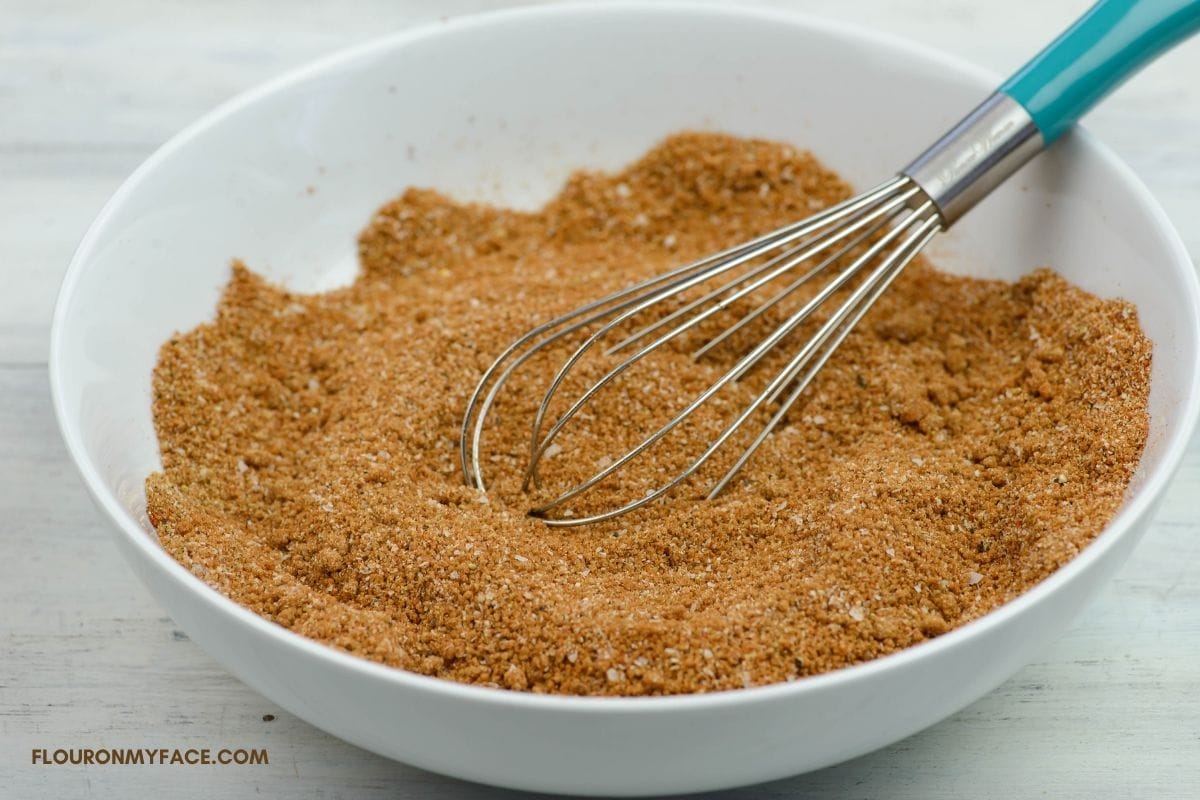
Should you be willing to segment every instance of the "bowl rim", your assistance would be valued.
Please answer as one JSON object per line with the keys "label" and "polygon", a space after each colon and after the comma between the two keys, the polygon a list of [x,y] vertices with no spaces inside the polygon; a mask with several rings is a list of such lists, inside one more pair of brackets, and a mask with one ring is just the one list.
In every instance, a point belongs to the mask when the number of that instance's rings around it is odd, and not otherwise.
{"label": "bowl rim", "polygon": [[[876,674],[931,659],[1027,611],[1074,580],[1130,532],[1136,519],[1154,508],[1178,468],[1200,416],[1200,316],[1193,316],[1187,335],[1198,344],[1184,401],[1183,424],[1170,436],[1159,464],[1104,528],[1079,554],[1029,590],[978,618],[937,637],[872,660],[793,681],[712,692],[641,697],[546,694],[485,687],[425,675],[371,661],[302,636],[245,608],[199,579],[168,554],[119,502],[89,457],[80,431],[64,403],[64,331],[79,279],[111,219],[149,173],[181,147],[240,110],[268,96],[342,66],[422,40],[501,23],[598,14],[668,14],[750,18],[807,29],[818,34],[867,43],[906,57],[935,63],[986,86],[998,86],[997,75],[959,57],[892,34],[790,10],[688,0],[593,0],[568,5],[524,6],[423,23],[335,51],[287,71],[226,100],[172,136],[137,167],[108,199],[78,244],[61,283],[51,323],[48,366],[52,404],[62,439],[89,493],[114,527],[147,559],[183,589],[229,623],[244,625],[282,647],[368,679],[391,682],[400,688],[499,707],[594,713],[652,713],[696,711],[794,698],[869,679]],[[1191,306],[1200,307],[1200,285],[1188,253],[1165,211],[1129,166],[1086,130],[1077,126],[1069,135],[1093,154],[1121,181],[1149,216],[1162,237]]]}

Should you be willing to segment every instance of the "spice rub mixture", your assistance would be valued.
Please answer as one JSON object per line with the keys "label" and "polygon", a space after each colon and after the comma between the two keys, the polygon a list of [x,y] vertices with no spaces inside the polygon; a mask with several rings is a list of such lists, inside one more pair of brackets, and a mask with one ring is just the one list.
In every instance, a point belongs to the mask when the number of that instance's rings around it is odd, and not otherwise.
{"label": "spice rub mixture", "polygon": [[[397,667],[463,682],[541,692],[636,695],[712,691],[788,680],[872,659],[946,632],[1017,596],[1077,554],[1118,509],[1146,438],[1151,349],[1130,303],[1093,297],[1044,269],[1011,283],[951,276],[914,261],[848,338],[783,424],[719,500],[701,501],[698,484],[626,517],[598,525],[552,531],[524,514],[533,500],[518,490],[532,413],[557,352],[503,393],[484,439],[486,474],[495,485],[486,495],[463,486],[456,441],[466,398],[487,365],[509,341],[550,315],[694,258],[791,222],[850,194],[847,186],[806,153],[781,144],[710,134],[673,136],[619,174],[578,173],[546,207],[533,213],[458,203],[430,190],[412,189],[380,210],[360,237],[361,274],[352,286],[318,295],[289,294],[236,263],[214,319],[165,343],[155,370],[153,408],[164,469],[146,480],[149,514],[167,551],[210,585],[257,613],[315,640]],[[544,471],[558,482],[584,477],[621,451],[621,437],[645,431],[727,368],[739,345],[729,355],[693,363],[682,345],[596,403],[590,418],[564,435]],[[712,435],[714,421],[702,415],[694,427],[628,479],[667,476]],[[724,413],[746,401],[735,387]]]}

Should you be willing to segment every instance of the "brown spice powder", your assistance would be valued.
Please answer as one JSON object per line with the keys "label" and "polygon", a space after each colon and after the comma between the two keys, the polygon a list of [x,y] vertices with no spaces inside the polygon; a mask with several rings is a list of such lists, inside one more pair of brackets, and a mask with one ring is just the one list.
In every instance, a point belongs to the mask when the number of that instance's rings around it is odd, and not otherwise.
{"label": "brown spice powder", "polygon": [[[286,293],[237,264],[213,321],[165,343],[154,376],[154,414],[165,470],[147,479],[149,514],[167,551],[212,586],[255,612],[316,640],[386,664],[459,681],[541,692],[636,695],[710,691],[793,679],[878,657],[960,626],[1021,593],[1078,553],[1116,512],[1147,437],[1150,347],[1128,302],[1097,299],[1042,269],[1013,284],[951,276],[915,261],[852,334],[778,431],[721,499],[703,503],[691,488],[628,517],[595,526],[553,531],[524,515],[531,501],[516,488],[537,387],[557,352],[503,396],[485,442],[493,490],[486,496],[464,487],[457,460],[457,430],[468,393],[497,351],[530,326],[617,287],[794,220],[849,194],[847,186],[805,154],[783,145],[709,134],[675,135],[619,175],[577,173],[559,196],[535,214],[457,203],[428,190],[410,190],[381,210],[361,236],[362,275],[348,288],[311,296]],[[681,346],[596,405],[546,466],[557,482],[581,478],[718,374],[729,361],[693,365]],[[714,421],[746,400],[738,391],[618,488],[667,476],[713,432]]]}

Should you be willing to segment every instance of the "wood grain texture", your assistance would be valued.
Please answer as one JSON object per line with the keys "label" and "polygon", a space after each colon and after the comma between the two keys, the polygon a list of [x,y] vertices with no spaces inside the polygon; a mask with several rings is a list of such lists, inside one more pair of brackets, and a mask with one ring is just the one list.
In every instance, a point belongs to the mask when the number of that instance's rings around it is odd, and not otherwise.
{"label": "wood grain texture", "polygon": [[[412,23],[503,5],[485,0],[366,0],[352,4],[313,1],[213,0],[205,2],[0,0],[0,798],[194,796],[484,798],[517,796],[443,778],[373,756],[300,722],[236,681],[176,629],[127,570],[69,463],[53,422],[44,367],[52,301],[71,251],[107,196],[142,158],[190,120],[244,88],[318,55]],[[722,795],[729,798],[1200,797],[1200,443],[1194,443],[1152,530],[1115,581],[1052,649],[992,694],[947,721],[885,750],[821,772]],[[1194,260],[1200,253],[1200,41],[1167,56],[1125,87],[1089,119],[1089,126],[1134,167],[1176,222]],[[1086,0],[977,4],[966,0],[783,0],[765,4],[808,11],[894,32],[962,55],[1000,72],[1011,69],[1087,5]],[[33,767],[32,748],[65,746],[266,747],[271,764],[260,767]]]}

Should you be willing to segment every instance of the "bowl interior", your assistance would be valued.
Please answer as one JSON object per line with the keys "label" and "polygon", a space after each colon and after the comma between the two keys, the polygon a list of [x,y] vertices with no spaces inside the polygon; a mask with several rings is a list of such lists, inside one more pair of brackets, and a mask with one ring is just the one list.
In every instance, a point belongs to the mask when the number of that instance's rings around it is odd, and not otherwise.
{"label": "bowl interior", "polygon": [[[534,207],[552,195],[572,169],[619,167],[672,131],[710,129],[787,141],[811,151],[862,189],[891,174],[990,91],[990,78],[895,42],[810,22],[711,8],[650,7],[540,15],[534,25],[520,12],[400,35],[342,55],[231,102],[161,149],[116,195],[83,242],[65,282],[54,331],[52,369],[63,430],[94,490],[112,501],[125,531],[154,535],[144,515],[143,479],[159,466],[150,414],[150,377],[158,346],[171,334],[210,318],[233,257],[291,288],[317,291],[353,280],[356,235],[376,207],[408,186],[432,186],[458,198]],[[1132,299],[1154,344],[1151,436],[1138,481],[1161,473],[1167,446],[1184,429],[1193,403],[1197,337],[1190,268],[1165,218],[1126,171],[1086,136],[1073,136],[1039,158],[933,247],[936,263],[955,272],[1010,279],[1045,264],[1094,293]]]}

